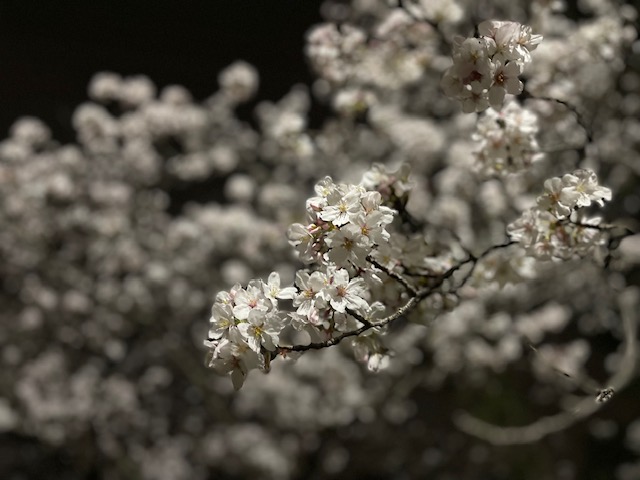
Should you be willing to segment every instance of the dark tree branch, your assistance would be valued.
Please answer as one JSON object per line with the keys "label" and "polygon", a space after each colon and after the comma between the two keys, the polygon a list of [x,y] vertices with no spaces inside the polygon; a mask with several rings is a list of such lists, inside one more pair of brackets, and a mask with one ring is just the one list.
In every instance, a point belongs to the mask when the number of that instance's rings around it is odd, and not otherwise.
{"label": "dark tree branch", "polygon": [[301,352],[311,350],[318,350],[336,345],[346,338],[358,336],[370,330],[383,327],[406,315],[415,309],[419,303],[433,294],[450,278],[465,265],[471,263],[472,267],[463,280],[459,287],[463,286],[472,274],[476,264],[492,252],[499,249],[506,248],[517,242],[510,241],[505,243],[489,247],[478,256],[470,255],[464,260],[450,268],[438,277],[434,283],[428,287],[418,290],[413,287],[402,276],[395,274],[390,276],[403,285],[411,296],[407,302],[391,314],[379,320],[369,319],[354,311],[347,309],[347,313],[364,325],[355,330],[346,332],[322,342],[315,342],[305,345],[283,346],[278,347],[275,354],[286,354],[290,352]]}

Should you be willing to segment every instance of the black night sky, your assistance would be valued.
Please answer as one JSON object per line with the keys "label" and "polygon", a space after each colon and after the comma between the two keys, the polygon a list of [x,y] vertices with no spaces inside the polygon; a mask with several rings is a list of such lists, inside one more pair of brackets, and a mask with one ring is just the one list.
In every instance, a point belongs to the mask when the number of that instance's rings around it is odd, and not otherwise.
{"label": "black night sky", "polygon": [[257,67],[261,78],[259,97],[263,99],[278,99],[295,83],[310,83],[311,76],[303,55],[304,35],[309,27],[321,21],[318,1],[284,0],[273,1],[247,0],[220,1],[216,0],[156,0],[152,1],[98,0],[82,1],[0,0],[0,134],[3,138],[15,119],[23,115],[37,115],[50,126],[58,140],[69,142],[75,137],[69,121],[74,108],[87,99],[86,88],[93,73],[108,70],[124,75],[145,74],[160,88],[168,84],[182,84],[198,99],[206,98],[217,89],[217,73],[236,59],[243,59]]}

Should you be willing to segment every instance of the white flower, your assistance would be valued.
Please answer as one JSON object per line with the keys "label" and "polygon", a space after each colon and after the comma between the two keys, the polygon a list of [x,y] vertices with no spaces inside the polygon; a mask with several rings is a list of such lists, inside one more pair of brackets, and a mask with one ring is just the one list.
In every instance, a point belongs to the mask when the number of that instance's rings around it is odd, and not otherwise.
{"label": "white flower", "polygon": [[484,71],[486,68],[490,68],[490,58],[495,52],[496,45],[494,40],[486,37],[479,38],[464,38],[461,42],[457,43],[453,57],[457,75],[462,79],[474,71]]}
{"label": "white flower", "polygon": [[581,207],[590,206],[593,201],[601,205],[612,198],[610,189],[598,185],[595,173],[590,170],[579,169],[570,174],[566,174],[562,178],[556,177],[546,180],[544,184],[545,188],[545,193],[537,199],[538,204],[541,209],[548,210],[560,219],[564,218],[569,216],[573,210]]}
{"label": "white flower", "polygon": [[478,94],[486,90],[491,86],[495,70],[495,65],[487,58],[482,58],[473,63],[460,63],[456,65],[455,75],[459,78],[466,87],[474,93]]}
{"label": "white flower", "polygon": [[597,177],[593,171],[585,169],[580,169],[575,171],[571,174],[567,174],[562,177],[562,181],[565,186],[566,191],[576,195],[575,205],[578,207],[590,206],[593,201],[602,206],[605,201],[610,201],[612,197],[611,190],[605,187],[598,185]]}
{"label": "white flower", "polygon": [[339,266],[349,266],[349,262],[362,267],[366,266],[366,258],[369,252],[362,234],[359,228],[351,225],[344,228],[330,232],[326,240],[327,245],[331,248],[327,255],[329,260]]}
{"label": "white flower", "polygon": [[340,226],[345,224],[354,216],[358,214],[362,210],[362,206],[360,202],[360,192],[354,188],[344,195],[337,191],[330,194],[327,200],[329,204],[323,208],[320,217],[323,221],[331,222],[336,226]]}
{"label": "white flower", "polygon": [[274,305],[277,305],[277,299],[293,299],[297,293],[297,289],[293,287],[280,288],[280,277],[277,272],[273,272],[269,275],[267,284],[263,284],[263,291],[265,296],[270,299]]}
{"label": "white flower", "polygon": [[[382,205],[382,194],[377,191],[368,191],[362,194],[361,202],[365,213],[370,214],[375,212],[379,212],[383,215],[378,218],[381,225],[386,225],[392,223],[395,211],[388,207]],[[397,178],[392,180],[397,182]]]}
{"label": "white flower", "polygon": [[249,346],[241,337],[237,331],[232,333],[229,339],[224,339],[217,343],[212,352],[209,353],[208,367],[212,368],[220,374],[231,374],[232,382],[235,390],[239,390],[242,386],[250,370],[258,368],[261,357],[254,351]]}
{"label": "white flower", "polygon": [[289,242],[296,250],[300,256],[300,260],[306,263],[312,263],[317,259],[318,253],[316,249],[316,238],[310,230],[317,228],[312,224],[307,227],[298,223],[290,225],[287,231],[287,235]]}
{"label": "white flower", "polygon": [[328,280],[324,273],[317,271],[310,274],[304,271],[298,271],[296,274],[296,280],[295,282],[298,288],[298,294],[293,300],[293,305],[297,307],[296,313],[303,315],[308,315],[311,310],[315,307],[316,296],[324,287]]}
{"label": "white flower", "polygon": [[530,26],[524,25],[520,25],[520,29],[516,41],[516,50],[525,64],[531,62],[531,57],[530,52],[536,49],[543,39],[542,35],[536,34],[532,34],[532,30]]}
{"label": "white flower", "polygon": [[273,314],[262,316],[255,315],[250,318],[248,322],[240,323],[237,325],[238,330],[247,342],[251,349],[260,354],[261,345],[269,351],[273,351],[279,342],[279,335],[283,327],[281,319],[277,314]]}
{"label": "white flower", "polygon": [[331,283],[327,288],[323,289],[322,293],[335,311],[342,313],[349,309],[359,312],[363,312],[367,310],[369,306],[367,301],[363,297],[367,295],[367,289],[363,279],[359,277],[350,280],[348,272],[344,269],[339,269],[333,274]]}
{"label": "white flower", "polygon": [[505,64],[497,62],[493,80],[493,84],[489,90],[489,101],[493,107],[499,109],[503,104],[505,93],[516,95],[521,93],[523,89],[523,83],[517,78],[521,71],[520,66],[515,62],[512,61]]}
{"label": "white flower", "polygon": [[575,193],[566,189],[562,179],[558,177],[554,177],[546,180],[544,184],[545,193],[537,199],[539,208],[550,212],[559,219],[565,218],[570,215],[578,197]]}
{"label": "white flower", "polygon": [[499,62],[504,63],[510,60],[514,60],[518,58],[518,54],[514,54],[514,48],[518,37],[520,24],[515,22],[485,21],[478,26],[478,30],[480,34],[494,39],[496,46],[496,51],[492,58],[493,62]]}
{"label": "white flower", "polygon": [[215,303],[212,307],[212,315],[210,321],[212,324],[209,331],[209,338],[218,339],[227,334],[230,328],[235,327],[235,319],[233,313],[232,308],[229,304]]}
{"label": "white flower", "polygon": [[252,284],[248,285],[247,289],[238,291],[235,296],[234,301],[233,314],[240,320],[246,320],[256,316],[261,317],[267,312],[270,306],[270,301],[267,305],[267,300],[264,296],[262,290],[256,282]]}
{"label": "white flower", "polygon": [[372,255],[378,263],[388,270],[397,272],[402,263],[398,260],[402,255],[402,250],[398,247],[389,243],[384,243],[379,246],[373,251]]}
{"label": "white flower", "polygon": [[217,292],[216,297],[215,303],[219,303],[225,305],[233,306],[233,298],[236,292],[242,288],[239,284],[236,284],[231,290],[230,292],[225,291]]}
{"label": "white flower", "polygon": [[479,37],[469,38],[459,37],[454,39],[453,64],[445,73],[441,81],[441,87],[446,95],[457,98],[461,104],[464,113],[479,112],[485,110],[489,104],[497,109],[501,108],[506,94],[520,94],[524,87],[518,76],[531,60],[527,46],[534,48],[541,40],[541,36],[532,36],[530,27],[524,28],[517,22],[485,21],[478,26]]}
{"label": "white flower", "polygon": [[360,245],[367,247],[384,244],[388,241],[390,235],[383,227],[383,222],[386,216],[380,211],[375,211],[367,215],[360,214],[354,219],[352,224],[346,226],[345,229],[352,229],[355,235],[359,234]]}

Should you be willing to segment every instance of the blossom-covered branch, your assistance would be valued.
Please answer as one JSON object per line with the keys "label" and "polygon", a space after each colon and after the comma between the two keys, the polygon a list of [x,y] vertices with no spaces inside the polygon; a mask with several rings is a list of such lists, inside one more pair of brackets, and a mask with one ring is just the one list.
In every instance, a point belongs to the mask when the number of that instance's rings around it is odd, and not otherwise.
{"label": "blossom-covered branch", "polygon": [[[310,265],[310,269],[297,271],[295,287],[281,288],[279,274],[272,272],[267,283],[253,279],[246,289],[237,284],[228,292],[220,292],[212,309],[211,326],[206,344],[209,349],[207,364],[220,373],[231,374],[235,388],[240,388],[251,369],[269,370],[271,360],[277,356],[331,347],[350,337],[366,337],[367,347],[356,341],[354,347],[366,350],[359,356],[379,358],[384,349],[377,337],[384,333],[383,328],[414,310],[421,302],[436,292],[466,264],[472,265],[456,285],[439,292],[453,296],[471,278],[478,263],[493,252],[520,242],[529,254],[544,261],[553,257],[568,258],[575,254],[584,255],[596,246],[604,244],[606,231],[586,228],[582,225],[597,225],[597,220],[585,220],[581,223],[566,223],[570,216],[593,202],[600,204],[611,198],[610,189],[599,186],[594,172],[580,170],[545,182],[545,193],[537,199],[538,207],[529,210],[507,228],[511,241],[489,247],[477,256],[472,254],[437,274],[407,279],[400,273],[401,258],[393,259],[385,254],[398,232],[392,234],[387,230],[397,212],[383,205],[397,196],[398,187],[405,194],[405,188],[394,184],[407,181],[396,172],[379,176],[375,186],[384,185],[385,197],[377,190],[368,190],[362,185],[335,184],[329,176],[315,186],[316,196],[307,200],[308,225],[294,224],[289,228],[289,237],[301,260]],[[405,291],[406,302],[385,316],[388,306],[371,298],[376,286],[384,284],[384,276],[394,281]],[[306,333],[312,341],[302,345],[287,345],[282,338],[287,328]],[[295,311],[280,310],[279,300],[292,300]],[[413,284],[428,283],[426,287],[418,288]]]}

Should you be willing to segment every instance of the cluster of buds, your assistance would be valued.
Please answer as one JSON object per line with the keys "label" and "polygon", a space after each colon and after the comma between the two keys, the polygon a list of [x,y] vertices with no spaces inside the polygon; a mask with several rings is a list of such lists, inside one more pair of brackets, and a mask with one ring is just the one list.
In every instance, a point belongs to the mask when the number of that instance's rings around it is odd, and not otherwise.
{"label": "cluster of buds", "polygon": [[531,62],[531,53],[542,40],[542,36],[533,34],[530,27],[514,22],[492,20],[481,23],[478,27],[478,37],[465,38],[461,37],[456,38],[454,45],[453,60],[454,64],[446,71],[441,84],[446,95],[457,99],[461,102],[462,110],[466,113],[485,111],[489,106],[500,109],[507,93],[516,95],[522,93],[523,85],[519,78],[525,66]]}
{"label": "cluster of buds", "polygon": [[603,229],[599,227],[600,218],[580,218],[578,210],[595,203],[601,206],[611,199],[611,190],[599,185],[595,174],[592,170],[580,169],[570,174],[546,180],[544,185],[545,191],[537,200],[537,206],[524,212],[521,217],[507,227],[507,231],[512,240],[520,242],[531,256],[544,260],[555,258],[567,259],[575,254],[583,256],[596,246],[604,244],[606,240]]}

